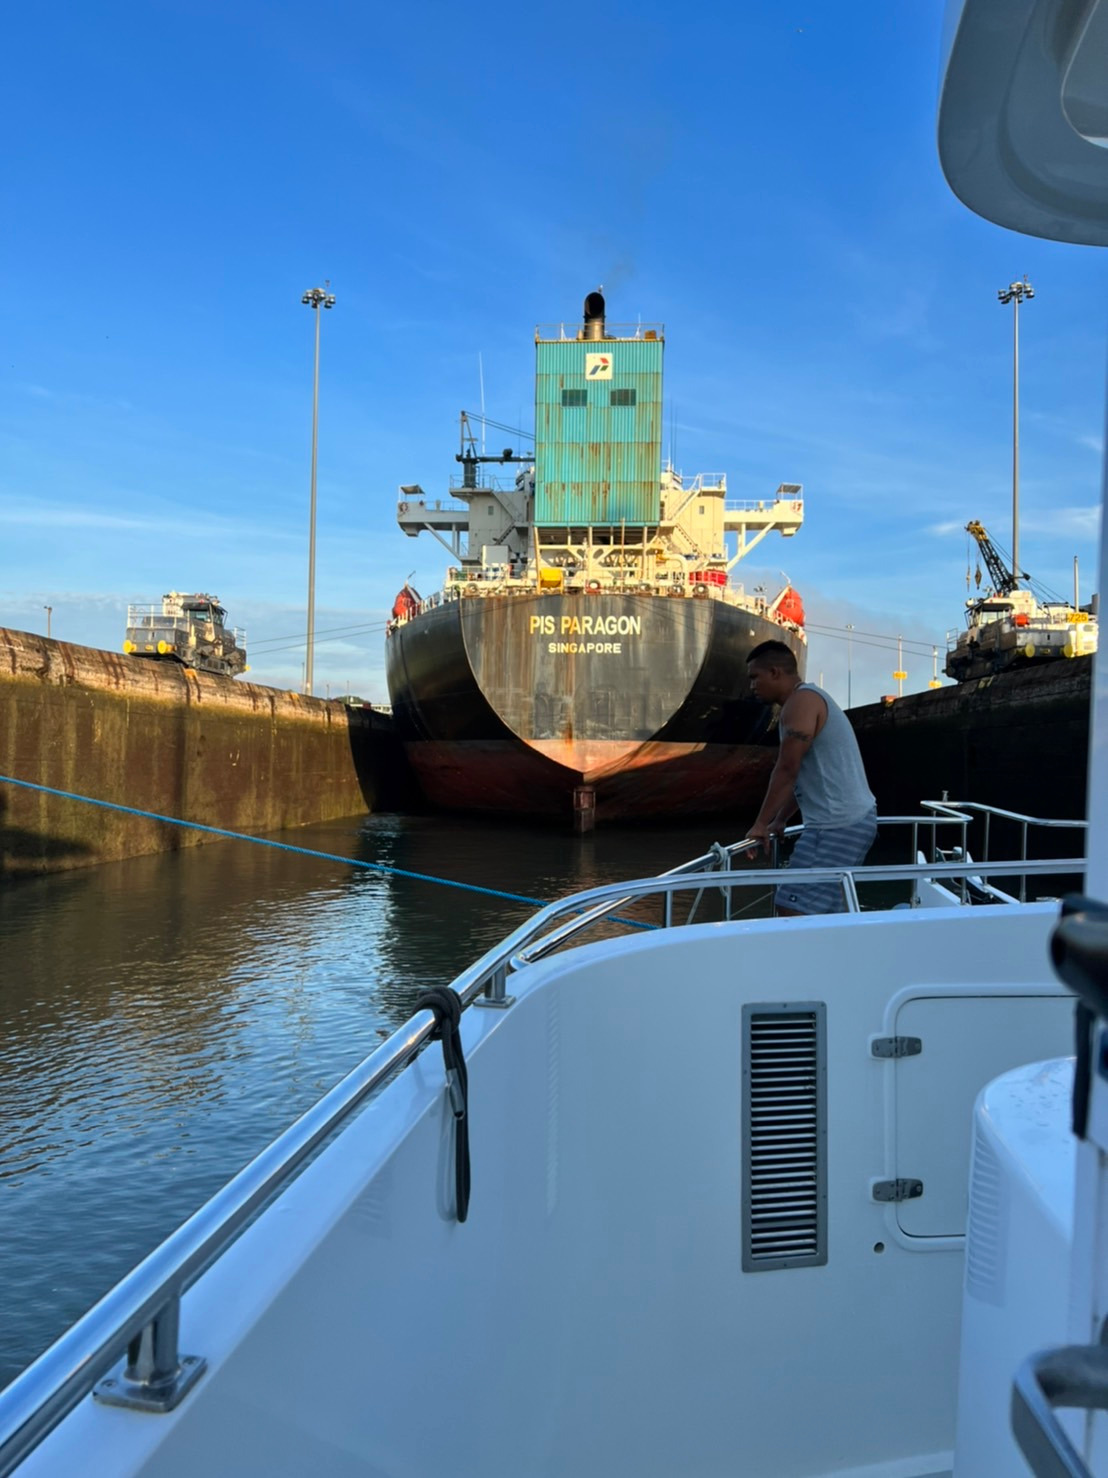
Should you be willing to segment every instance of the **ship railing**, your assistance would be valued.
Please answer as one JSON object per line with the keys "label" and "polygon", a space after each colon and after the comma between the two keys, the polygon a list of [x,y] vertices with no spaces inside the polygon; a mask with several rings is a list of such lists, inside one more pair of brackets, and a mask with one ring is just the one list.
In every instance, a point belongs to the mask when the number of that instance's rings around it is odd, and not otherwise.
{"label": "ship railing", "polygon": [[716,491],[721,489],[726,490],[726,473],[700,473],[688,478],[680,477],[680,483],[682,491],[687,492]]}
{"label": "ship railing", "polygon": [[780,497],[756,500],[741,500],[727,499],[725,503],[725,513],[754,512],[777,513],[783,510],[802,510],[804,501],[802,497]]}
{"label": "ship railing", "polygon": [[535,341],[578,341],[601,344],[607,339],[664,339],[664,324],[659,322],[633,324],[606,322],[604,337],[598,340],[584,340],[580,320],[567,323],[541,323],[535,326]]}
{"label": "ship railing", "polygon": [[[204,1354],[181,1355],[178,1340],[182,1295],[353,1113],[420,1053],[438,1030],[435,1015],[419,1010],[147,1257],[0,1394],[0,1478],[11,1473],[81,1400],[94,1391],[111,1404],[132,1404],[153,1414],[173,1410],[205,1367]],[[708,888],[722,890],[729,902],[732,889],[777,885],[782,873],[772,868],[732,868],[735,858],[750,853],[760,843],[745,839],[729,846],[716,845],[705,855],[657,877],[607,885],[560,899],[539,910],[463,972],[452,983],[464,1009],[477,1003],[504,1008],[512,1003],[506,988],[513,972],[554,951],[618,909],[651,897],[663,899],[665,925],[676,924],[672,900],[704,874],[697,898]],[[883,867],[789,869],[789,883],[839,882],[847,911],[859,911],[858,884],[863,881],[953,882],[977,871],[978,863],[964,860]],[[992,863],[993,876],[1084,871],[1083,858]]]}
{"label": "ship railing", "polygon": [[509,494],[517,491],[515,479],[479,473],[479,482],[475,484],[466,484],[463,474],[452,474],[449,479],[449,488],[452,493],[465,489],[472,492],[490,491]]}
{"label": "ship railing", "polygon": [[[410,518],[432,513],[438,513],[461,516],[468,516],[469,510],[468,503],[456,500],[446,501],[439,499],[432,500],[422,499],[408,500],[400,500],[397,505],[398,518]],[[451,487],[455,487],[455,479],[451,478]]]}

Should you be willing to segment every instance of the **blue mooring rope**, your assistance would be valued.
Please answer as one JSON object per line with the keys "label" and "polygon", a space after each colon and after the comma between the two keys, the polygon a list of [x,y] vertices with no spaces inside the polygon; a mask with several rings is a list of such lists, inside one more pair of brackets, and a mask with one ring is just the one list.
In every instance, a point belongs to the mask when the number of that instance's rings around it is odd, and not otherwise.
{"label": "blue mooring rope", "polygon": [[[0,774],[0,784],[7,784],[69,800],[226,838],[346,865],[462,890],[543,908],[546,901],[482,886],[424,874],[379,863],[364,861],[180,819],[53,788]],[[627,919],[613,920],[631,927],[651,929],[657,926],[644,922]]]}

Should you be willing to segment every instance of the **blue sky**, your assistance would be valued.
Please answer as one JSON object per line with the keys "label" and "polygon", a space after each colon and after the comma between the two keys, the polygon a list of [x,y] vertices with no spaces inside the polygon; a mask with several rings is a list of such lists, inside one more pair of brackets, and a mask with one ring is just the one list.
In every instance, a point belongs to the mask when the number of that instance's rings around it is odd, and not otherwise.
{"label": "blue sky", "polygon": [[[995,291],[1026,271],[1037,295],[1021,316],[1021,554],[1024,567],[1066,597],[1078,555],[1085,599],[1093,578],[1103,430],[1102,269],[1094,251],[1020,237],[971,216],[942,182],[933,139],[942,9],[864,0],[691,6],[643,3],[450,6],[110,1],[25,12],[6,78],[0,451],[0,625],[44,631],[48,603],[56,637],[119,649],[127,601],[153,601],[171,587],[215,591],[250,636],[252,678],[294,688],[300,681],[305,606],[313,323],[299,296],[327,278],[339,302],[323,322],[316,632],[316,685],[385,701],[382,625],[406,576],[426,594],[440,584],[447,556],[429,536],[409,541],[394,524],[399,483],[441,492],[454,468],[457,411],[479,406],[478,354],[491,417],[531,425],[534,323],[576,318],[584,292],[603,283],[612,320],[666,322],[666,416],[682,471],[726,471],[731,497],[766,497],[783,480],[805,485],[807,524],[793,541],[766,540],[745,581],[793,579],[815,624],[910,639],[907,691],[931,678],[930,646],[962,620],[970,516],[1011,545],[1011,316]],[[854,702],[893,690],[894,652],[856,640],[851,653]],[[809,671],[846,697],[846,641],[814,636]]]}

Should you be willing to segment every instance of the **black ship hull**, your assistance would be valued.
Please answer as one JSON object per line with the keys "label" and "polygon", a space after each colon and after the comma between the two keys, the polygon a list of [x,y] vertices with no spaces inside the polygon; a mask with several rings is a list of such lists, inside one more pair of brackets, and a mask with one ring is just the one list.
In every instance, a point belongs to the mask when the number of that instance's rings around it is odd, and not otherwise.
{"label": "black ship hull", "polygon": [[645,819],[757,807],[774,757],[770,711],[750,697],[745,660],[754,646],[769,638],[787,641],[803,665],[805,643],[790,629],[720,599],[608,593],[518,594],[464,598],[434,606],[393,627],[387,643],[387,676],[395,723],[418,782],[430,803],[447,809],[567,818],[577,790],[589,788],[597,819]]}

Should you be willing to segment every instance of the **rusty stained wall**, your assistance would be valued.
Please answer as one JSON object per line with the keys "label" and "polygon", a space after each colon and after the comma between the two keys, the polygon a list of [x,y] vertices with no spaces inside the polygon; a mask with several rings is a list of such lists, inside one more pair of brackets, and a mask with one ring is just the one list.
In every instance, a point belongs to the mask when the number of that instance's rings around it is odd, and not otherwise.
{"label": "rusty stained wall", "polygon": [[[403,766],[387,717],[296,694],[0,628],[0,774],[234,831],[265,832],[378,810]],[[214,840],[204,834],[26,790],[0,781],[0,877],[61,870]]]}
{"label": "rusty stained wall", "polygon": [[[1092,657],[1016,667],[996,676],[907,695],[891,703],[861,706],[849,713],[880,814],[915,814],[922,799],[940,799],[945,790],[952,799],[975,801],[1039,817],[1078,818],[1085,816]],[[1073,837],[1060,833],[1067,847]]]}

